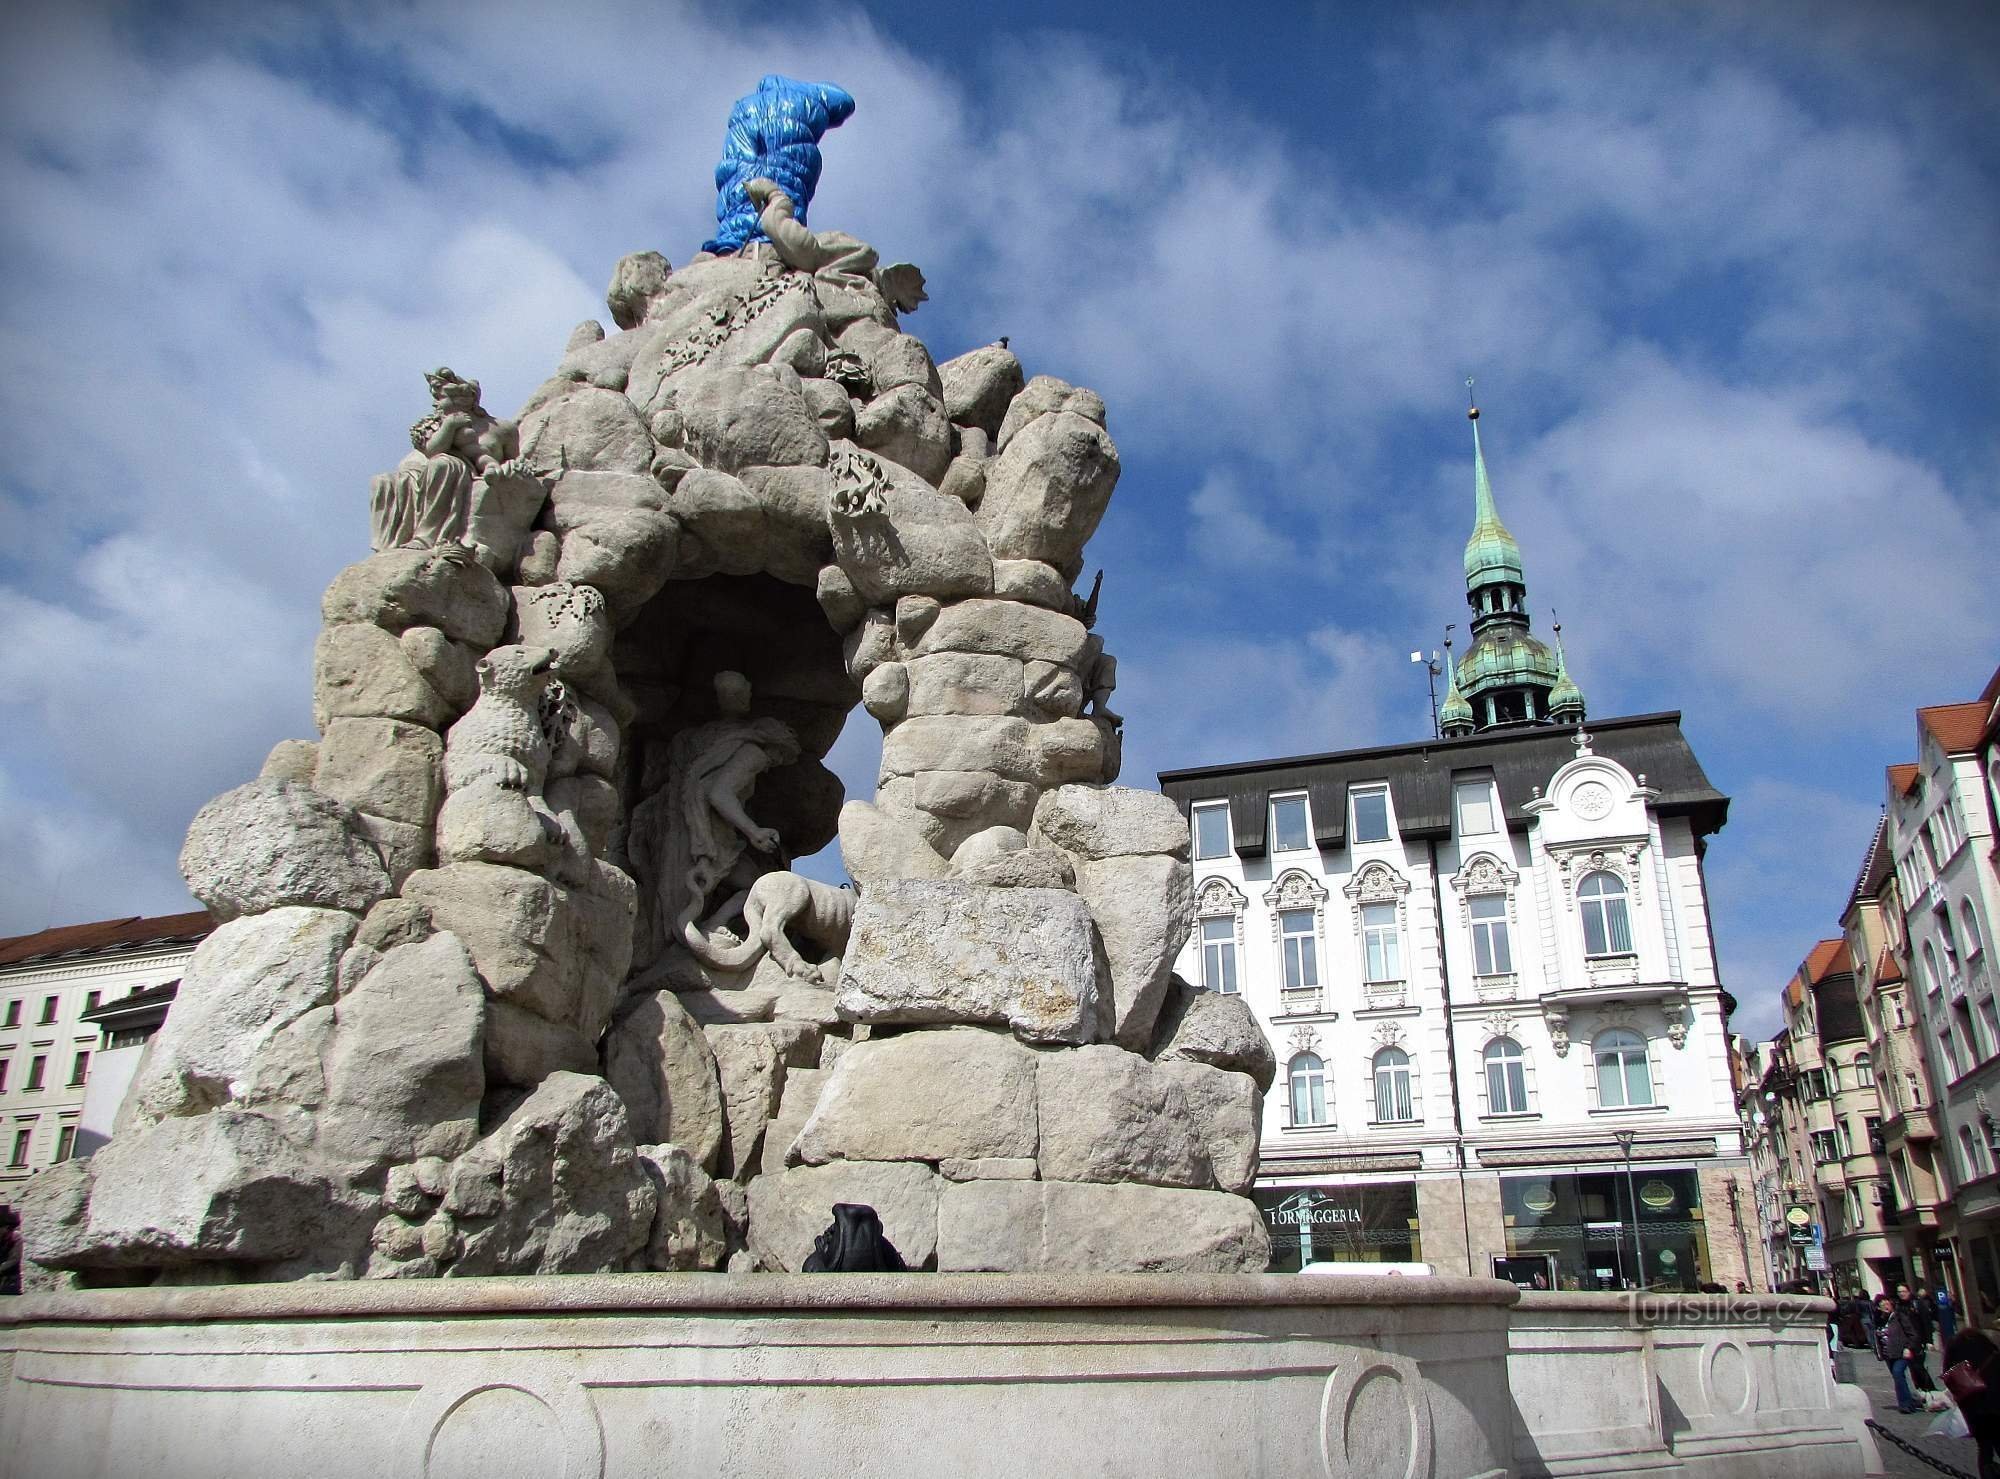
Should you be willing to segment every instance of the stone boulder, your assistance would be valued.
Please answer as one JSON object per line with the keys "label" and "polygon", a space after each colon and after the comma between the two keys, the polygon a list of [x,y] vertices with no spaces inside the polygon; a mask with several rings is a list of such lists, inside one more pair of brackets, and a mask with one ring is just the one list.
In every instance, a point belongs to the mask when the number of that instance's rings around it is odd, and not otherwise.
{"label": "stone boulder", "polygon": [[371,1166],[398,1164],[423,1156],[456,1157],[478,1140],[478,1110],[485,1087],[481,1047],[485,996],[469,955],[455,935],[441,931],[422,941],[393,947],[334,1007],[332,1039],[324,1060],[326,1098],[319,1124],[318,1148],[336,1161]]}
{"label": "stone boulder", "polygon": [[314,1009],[329,1006],[335,999],[340,960],[356,933],[358,922],[350,913],[326,909],[285,907],[224,923],[200,943],[186,966],[172,1012],[151,1044],[129,1094],[134,1113],[150,1119],[199,1114],[240,1098],[258,1060],[275,1036]]}
{"label": "stone boulder", "polygon": [[638,1258],[651,1237],[658,1197],[653,1180],[638,1156],[622,1101],[604,1080],[559,1072],[550,1077],[456,1164],[440,1218],[450,1219],[425,1245],[450,1260],[452,1275],[618,1272]]}
{"label": "stone boulder", "polygon": [[797,1158],[808,1165],[835,1161],[928,1161],[998,1157],[1033,1157],[1037,1148],[1036,1055],[1005,1033],[970,1027],[912,1032],[857,1044],[839,1059],[797,1141]]}
{"label": "stone boulder", "polygon": [[995,436],[995,451],[1004,451],[1018,433],[1042,417],[1064,412],[1076,415],[1101,427],[1106,425],[1106,409],[1102,398],[1093,391],[1072,385],[1053,376],[1037,375],[1027,382],[1009,404]]}
{"label": "stone boulder", "polygon": [[332,721],[319,744],[311,784],[315,791],[359,812],[427,828],[434,820],[442,789],[442,742],[435,731],[412,723],[387,718],[343,718]]}
{"label": "stone boulder", "polygon": [[327,626],[365,622],[397,633],[414,626],[438,627],[452,640],[470,643],[484,650],[499,642],[508,614],[508,590],[467,552],[444,549],[401,549],[381,552],[343,570],[327,589],[320,610]]}
{"label": "stone boulder", "polygon": [[969,352],[938,367],[946,412],[955,424],[982,429],[990,439],[997,437],[1010,403],[1024,389],[1025,377],[1019,359],[1006,348],[994,343]]}
{"label": "stone boulder", "polygon": [[538,464],[582,470],[646,474],[655,449],[645,422],[627,397],[611,390],[580,386],[522,416],[520,423],[523,447],[534,447]]}
{"label": "stone boulder", "polygon": [[1011,438],[987,468],[984,495],[976,515],[996,558],[1039,560],[1067,573],[1077,568],[1084,545],[1095,531],[1118,480],[1120,464],[1116,448],[1101,424],[1064,410],[1036,418]]}
{"label": "stone boulder", "polygon": [[[520,869],[487,862],[463,862],[410,875],[403,894],[427,906],[438,927],[459,936],[492,995],[595,1041],[608,1021],[629,960],[633,900],[629,878],[618,896],[564,887]],[[601,864],[599,878],[618,871]]]}
{"label": "stone boulder", "polygon": [[1270,1261],[1269,1237],[1260,1212],[1248,1198],[1224,1193],[1137,1186],[990,1179],[945,1184],[938,1202],[937,1267],[946,1272],[1151,1273],[1264,1273]]}
{"label": "stone boulder", "polygon": [[732,473],[749,466],[819,465],[826,461],[828,442],[805,396],[799,373],[786,365],[699,366],[683,372],[677,377],[675,403],[682,429],[682,446],[703,466]]}
{"label": "stone boulder", "polygon": [[1076,895],[1052,890],[987,888],[955,882],[882,881],[874,884],[858,905],[837,993],[842,1016],[864,1023],[1004,1024],[1032,1042],[1077,1043],[1089,1041],[1097,1024],[1096,958],[1088,910]]}
{"label": "stone boulder", "polygon": [[1087,861],[1157,853],[1186,861],[1190,852],[1189,825],[1175,804],[1160,794],[1128,787],[1069,784],[1046,792],[1036,806],[1033,830],[1050,843]]}
{"label": "stone boulder", "polygon": [[1185,1059],[1161,1061],[1153,1066],[1179,1088],[1189,1108],[1219,1189],[1246,1194],[1252,1186],[1258,1167],[1264,1096],[1250,1075]]}
{"label": "stone boulder", "polygon": [[636,1154],[653,1183],[658,1205],[646,1247],[645,1267],[658,1271],[714,1270],[720,1267],[728,1252],[724,1212],[716,1185],[684,1147],[674,1144],[639,1145]]}
{"label": "stone boulder", "polygon": [[868,801],[850,800],[843,806],[839,815],[839,835],[842,860],[848,874],[865,892],[878,883],[903,880],[934,881],[950,877],[950,863],[936,852],[913,825],[886,815]]}
{"label": "stone boulder", "polygon": [[1075,867],[1075,887],[1095,921],[1107,961],[1110,995],[1111,1039],[1135,1053],[1146,1049],[1178,955],[1192,926],[1192,877],[1189,863],[1157,853],[1084,861]]}
{"label": "stone boulder", "polygon": [[1041,1055],[1035,1084],[1041,1137],[1037,1157],[1042,1178],[1050,1181],[1136,1183],[1202,1190],[1215,1185],[1202,1130],[1176,1079],[1144,1058],[1107,1043]]}
{"label": "stone boulder", "polygon": [[715,1057],[703,1032],[669,990],[633,998],[614,1021],[603,1043],[604,1075],[628,1107],[636,1136],[644,1143],[670,1141],[685,1148],[705,1170],[715,1170],[725,1134],[724,1108]]}
{"label": "stone boulder", "polygon": [[356,812],[308,787],[289,782],[260,780],[235,788],[205,805],[193,819],[178,862],[190,890],[219,921],[293,905],[362,912],[392,892],[390,876],[375,845],[364,835]]}
{"label": "stone boulder", "polygon": [[597,1049],[573,1029],[548,1022],[532,1013],[498,1000],[487,1001],[481,1043],[483,1064],[490,1087],[533,1089],[552,1073],[562,1071],[595,1075],[600,1065]]}
{"label": "stone boulder", "polygon": [[310,1259],[327,1272],[359,1258],[375,1199],[356,1194],[263,1114],[225,1107],[199,1116],[172,1119],[120,1133],[91,1157],[88,1212],[70,1216],[57,1245],[31,1239],[25,1252],[37,1263],[64,1268],[174,1267],[200,1262],[273,1263]]}
{"label": "stone boulder", "polygon": [[815,1111],[826,1082],[831,1075],[831,1068],[788,1068],[778,1110],[767,1126],[760,1161],[770,1170],[778,1170],[789,1164],[797,1164],[799,1159],[794,1151],[799,1135]]}
{"label": "stone boulder", "polygon": [[441,654],[425,642],[408,643],[377,626],[365,623],[346,623],[322,628],[314,648],[313,711],[316,726],[324,731],[337,719],[351,717],[400,719],[431,728],[442,728],[459,712],[458,704],[427,675],[422,663]]}
{"label": "stone boulder", "polygon": [[787,1066],[780,1043],[762,1023],[734,1023],[709,1026],[702,1029],[714,1058],[723,1109],[724,1141],[717,1167],[718,1174],[745,1182],[759,1169],[758,1156],[768,1124],[777,1113],[783,1091]]}
{"label": "stone boulder", "polygon": [[835,1203],[868,1205],[880,1215],[885,1235],[911,1270],[932,1267],[936,1258],[939,1194],[945,1184],[937,1174],[920,1163],[838,1162],[820,1166],[803,1166],[761,1176],[749,1183],[749,1246],[764,1266],[775,1271],[799,1272],[813,1248],[814,1239],[832,1222]]}
{"label": "stone boulder", "polygon": [[1149,1056],[1158,1061],[1189,1060],[1250,1075],[1261,1092],[1269,1092],[1276,1076],[1276,1056],[1253,1012],[1240,995],[1218,993],[1189,984],[1176,976],[1172,980],[1160,1011]]}
{"label": "stone boulder", "polygon": [[944,598],[988,595],[993,587],[992,556],[977,518],[961,503],[934,490],[919,475],[847,443],[833,443],[834,452],[872,469],[880,481],[883,512],[831,519],[835,560],[862,597],[871,605],[888,604],[909,593]]}

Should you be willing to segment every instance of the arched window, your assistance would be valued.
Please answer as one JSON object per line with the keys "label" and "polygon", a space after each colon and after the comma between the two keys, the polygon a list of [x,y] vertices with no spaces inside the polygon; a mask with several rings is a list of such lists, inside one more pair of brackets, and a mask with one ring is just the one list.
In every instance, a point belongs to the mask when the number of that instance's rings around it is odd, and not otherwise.
{"label": "arched window", "polygon": [[1925,984],[1929,992],[1935,995],[1941,993],[1944,979],[1934,945],[1929,941],[1924,941],[1922,948],[1922,960],[1926,979]]}
{"label": "arched window", "polygon": [[1412,1094],[1412,1079],[1409,1055],[1399,1047],[1387,1046],[1378,1051],[1373,1058],[1373,1073],[1376,1122],[1410,1121],[1416,1118]]}
{"label": "arched window", "polygon": [[1960,1155],[1966,1181],[1976,1180],[1988,1174],[1991,1168],[1984,1157],[1984,1150],[1969,1127],[1961,1126],[1958,1131]]}
{"label": "arched window", "polygon": [[1961,900],[1960,909],[1961,933],[1964,939],[1966,955],[1968,959],[1979,957],[1983,951],[1983,937],[1971,901]]}
{"label": "arched window", "polygon": [[1651,1105],[1654,1101],[1646,1042],[1638,1033],[1627,1029],[1611,1029],[1599,1035],[1594,1050],[1599,1092],[1599,1106],[1603,1108],[1625,1108]]}
{"label": "arched window", "polygon": [[1871,1054],[1865,1050],[1857,1053],[1853,1063],[1857,1087],[1868,1088],[1876,1086]]}
{"label": "arched window", "polygon": [[1577,891],[1585,938],[1586,953],[1593,956],[1629,954],[1632,950],[1626,885],[1623,880],[1610,872],[1598,871],[1586,875],[1580,882]]}
{"label": "arched window", "polygon": [[1292,1058],[1288,1065],[1293,1125],[1320,1125],[1328,1122],[1326,1102],[1324,1064],[1318,1055],[1303,1051]]}
{"label": "arched window", "polygon": [[1486,1046],[1484,1053],[1489,1112],[1495,1114],[1525,1113],[1528,1109],[1524,1056],[1519,1043],[1511,1037],[1499,1037]]}

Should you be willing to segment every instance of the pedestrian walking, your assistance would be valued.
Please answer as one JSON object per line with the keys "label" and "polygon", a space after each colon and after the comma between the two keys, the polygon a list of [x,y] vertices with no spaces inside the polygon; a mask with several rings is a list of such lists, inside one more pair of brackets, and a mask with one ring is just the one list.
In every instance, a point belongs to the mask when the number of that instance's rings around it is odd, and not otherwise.
{"label": "pedestrian walking", "polygon": [[2000,1347],[1984,1332],[1970,1325],[1949,1339],[1943,1356],[1945,1382],[1950,1388],[1976,1447],[1979,1479],[2000,1479],[2000,1391],[1991,1383],[2000,1381],[2000,1368],[1996,1368],[1995,1358],[2000,1356]]}
{"label": "pedestrian walking", "polygon": [[1955,1337],[1957,1326],[1957,1311],[1948,1289],[1942,1285],[1935,1296],[1936,1315],[1940,1338],[1947,1348]]}
{"label": "pedestrian walking", "polygon": [[1908,1414],[1922,1410],[1910,1386],[1911,1363],[1919,1348],[1920,1342],[1914,1313],[1906,1306],[1900,1306],[1887,1294],[1878,1298],[1876,1305],[1878,1329],[1876,1337],[1876,1354],[1889,1368],[1894,1383],[1899,1413]]}

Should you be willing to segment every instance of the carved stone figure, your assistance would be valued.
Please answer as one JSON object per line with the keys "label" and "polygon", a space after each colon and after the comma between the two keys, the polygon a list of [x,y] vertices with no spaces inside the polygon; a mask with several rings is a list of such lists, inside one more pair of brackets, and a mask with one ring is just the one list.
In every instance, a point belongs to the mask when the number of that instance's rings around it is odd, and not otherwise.
{"label": "carved stone figure", "polygon": [[[475,527],[480,509],[481,484],[505,501],[519,502],[524,494],[540,506],[541,481],[521,453],[519,431],[515,422],[493,418],[480,403],[480,385],[442,366],[426,375],[434,399],[431,412],[411,427],[412,451],[392,473],[377,475],[371,483],[371,531],[374,550],[467,546],[481,543],[482,530]],[[511,562],[513,541],[490,540],[500,561]]]}
{"label": "carved stone figure", "polygon": [[[726,923],[745,907],[750,886],[761,874],[784,865],[779,833],[756,822],[745,808],[762,773],[796,762],[800,752],[797,734],[778,718],[750,719],[751,685],[741,673],[718,672],[713,685],[721,717],[675,736],[667,748],[664,774],[646,777],[651,795],[633,811],[630,852],[641,881],[652,890],[654,953],[675,942],[706,946],[706,933]],[[710,901],[725,884],[731,887],[717,908]]]}
{"label": "carved stone figure", "polygon": [[770,179],[759,178],[748,181],[744,192],[758,208],[758,229],[770,241],[780,261],[792,269],[817,275],[847,275],[870,281],[899,313],[911,313],[928,298],[924,276],[912,263],[895,263],[882,268],[875,248],[843,232],[814,233],[805,227],[802,212],[790,194]]}
{"label": "carved stone figure", "polygon": [[[852,925],[856,896],[851,889],[838,888],[786,870],[764,873],[750,885],[742,907],[747,932],[741,944],[722,948],[692,931],[685,936],[690,950],[706,963],[726,970],[750,966],[767,953],[793,978],[815,980],[830,986],[837,980]],[[787,934],[792,931],[827,954],[818,966],[803,960]]]}
{"label": "carved stone figure", "polygon": [[736,100],[729,115],[722,157],[715,170],[717,232],[702,249],[719,254],[735,252],[762,236],[757,209],[745,189],[750,181],[761,178],[773,181],[796,202],[796,216],[802,228],[823,166],[818,140],[853,114],[856,100],[835,84],[804,82],[777,74],[766,74],[754,91]]}
{"label": "carved stone figure", "polygon": [[555,655],[547,648],[518,646],[498,647],[476,663],[481,697],[448,732],[444,763],[446,792],[457,792],[481,780],[494,779],[507,788],[540,793],[552,752],[545,726],[545,694],[548,687],[548,669]]}

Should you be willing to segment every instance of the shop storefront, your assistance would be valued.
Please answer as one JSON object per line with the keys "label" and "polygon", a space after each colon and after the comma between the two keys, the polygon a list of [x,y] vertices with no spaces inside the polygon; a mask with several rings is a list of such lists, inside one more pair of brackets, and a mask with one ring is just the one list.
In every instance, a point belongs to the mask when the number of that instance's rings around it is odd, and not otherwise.
{"label": "shop storefront", "polygon": [[1329,1262],[1422,1262],[1415,1186],[1413,1182],[1365,1184],[1259,1187],[1251,1194],[1266,1219],[1272,1242],[1271,1272],[1297,1272],[1310,1264]]}
{"label": "shop storefront", "polygon": [[1501,1177],[1501,1197],[1508,1256],[1494,1259],[1494,1274],[1531,1288],[1598,1290],[1642,1287],[1692,1291],[1710,1279],[1708,1246],[1697,1172],[1690,1170],[1635,1170],[1629,1180],[1622,1169],[1592,1174],[1536,1174]]}

